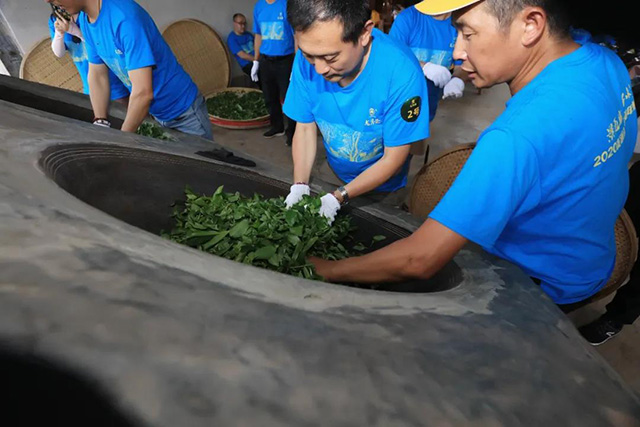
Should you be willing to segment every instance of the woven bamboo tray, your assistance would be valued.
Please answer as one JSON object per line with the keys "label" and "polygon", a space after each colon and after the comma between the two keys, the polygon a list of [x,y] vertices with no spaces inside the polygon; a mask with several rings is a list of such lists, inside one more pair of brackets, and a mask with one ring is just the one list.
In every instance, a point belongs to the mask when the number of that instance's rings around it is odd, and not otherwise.
{"label": "woven bamboo tray", "polygon": [[[248,120],[232,120],[219,117],[209,114],[209,117],[212,124],[217,126],[229,129],[252,129],[270,126],[270,120],[269,115],[267,115]],[[262,93],[260,90],[251,88],[241,88],[233,87],[219,90],[207,97],[207,99],[214,97],[219,94],[225,92],[245,93],[254,92]]]}
{"label": "woven bamboo tray", "polygon": [[183,19],[172,23],[165,28],[162,33],[163,37],[186,72],[190,75],[202,94],[206,97],[221,89],[229,87],[231,72],[230,58],[224,43],[215,30],[203,22],[193,19]]}
{"label": "woven bamboo tray", "polygon": [[36,44],[23,58],[20,69],[19,77],[26,80],[52,86],[66,89],[77,92],[83,92],[83,86],[81,78],[76,67],[69,54],[65,54],[61,59],[55,56],[51,48],[51,39],[47,37]]}

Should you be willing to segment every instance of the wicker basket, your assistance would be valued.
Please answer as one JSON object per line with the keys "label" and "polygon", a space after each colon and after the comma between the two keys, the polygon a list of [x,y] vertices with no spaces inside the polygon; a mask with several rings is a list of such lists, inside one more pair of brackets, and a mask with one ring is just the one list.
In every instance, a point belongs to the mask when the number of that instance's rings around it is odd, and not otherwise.
{"label": "wicker basket", "polygon": [[[212,124],[223,128],[241,130],[260,128],[265,127],[270,125],[270,117],[267,115],[248,120],[235,120],[218,117],[210,114],[209,117]],[[219,90],[207,97],[207,99],[212,98],[219,94],[226,92],[234,92],[239,94],[253,92],[263,93],[259,90],[250,88],[238,88],[234,87],[232,88],[227,88]]]}
{"label": "wicker basket", "polygon": [[203,22],[193,19],[184,19],[172,23],[163,30],[162,35],[179,62],[198,87],[202,94],[206,97],[221,89],[228,87],[230,82],[230,58],[224,43],[215,30]]}
{"label": "wicker basket", "polygon": [[30,81],[61,88],[77,92],[83,92],[83,83],[78,71],[69,54],[66,54],[61,58],[56,57],[51,48],[51,39],[47,37],[39,42],[24,56],[20,69],[20,78]]}

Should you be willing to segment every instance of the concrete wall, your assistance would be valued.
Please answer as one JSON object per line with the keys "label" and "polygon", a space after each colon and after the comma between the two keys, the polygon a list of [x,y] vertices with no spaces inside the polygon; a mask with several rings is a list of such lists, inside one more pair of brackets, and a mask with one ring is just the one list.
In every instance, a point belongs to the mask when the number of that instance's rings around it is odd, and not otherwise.
{"label": "concrete wall", "polygon": [[[212,26],[226,42],[226,35],[232,30],[232,15],[237,12],[244,13],[247,17],[250,30],[252,23],[252,10],[256,0],[137,0],[152,16],[160,30],[173,21],[184,18],[196,18]],[[18,44],[23,53],[27,52],[32,46],[43,38],[49,35],[48,31],[47,20],[50,14],[50,6],[43,0],[0,0],[0,8],[14,33]],[[232,59],[232,74],[237,75],[241,72],[236,62]]]}

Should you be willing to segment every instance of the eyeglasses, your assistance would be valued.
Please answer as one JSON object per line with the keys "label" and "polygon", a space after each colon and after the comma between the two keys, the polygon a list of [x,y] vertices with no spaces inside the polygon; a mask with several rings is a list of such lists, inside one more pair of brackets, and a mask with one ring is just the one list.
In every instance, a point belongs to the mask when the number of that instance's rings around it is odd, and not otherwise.
{"label": "eyeglasses", "polygon": [[239,21],[235,21],[233,22],[239,25],[246,25],[246,21],[238,22]]}

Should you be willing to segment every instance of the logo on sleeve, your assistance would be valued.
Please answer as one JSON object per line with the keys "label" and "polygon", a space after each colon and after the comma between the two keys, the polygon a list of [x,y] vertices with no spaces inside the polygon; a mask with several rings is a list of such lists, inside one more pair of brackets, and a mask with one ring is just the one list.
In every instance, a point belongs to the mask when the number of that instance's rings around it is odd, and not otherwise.
{"label": "logo on sleeve", "polygon": [[415,97],[411,98],[405,102],[402,106],[401,111],[401,115],[402,119],[408,122],[413,122],[417,120],[420,114],[421,110],[421,99],[420,95]]}

